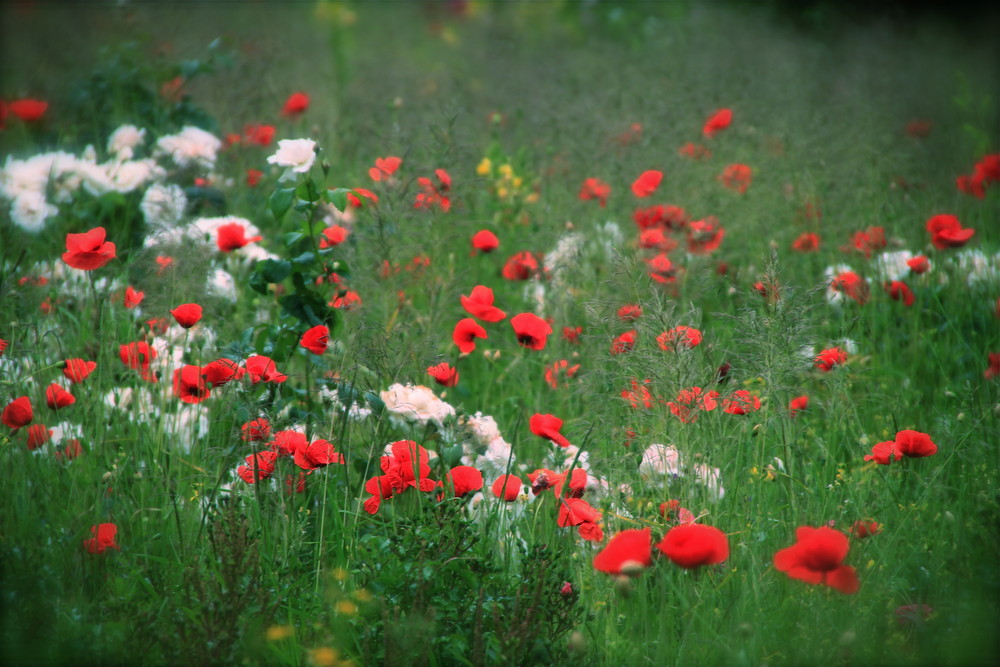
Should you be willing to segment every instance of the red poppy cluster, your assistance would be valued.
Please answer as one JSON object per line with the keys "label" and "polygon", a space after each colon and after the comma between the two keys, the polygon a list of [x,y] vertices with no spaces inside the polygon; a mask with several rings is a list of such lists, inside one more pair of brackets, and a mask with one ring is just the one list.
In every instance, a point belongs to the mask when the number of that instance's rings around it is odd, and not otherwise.
{"label": "red poppy cluster", "polygon": [[[376,514],[382,501],[400,495],[410,488],[415,488],[421,492],[429,492],[445,487],[445,483],[430,479],[429,455],[423,447],[410,440],[404,440],[390,443],[388,448],[391,453],[380,457],[380,467],[383,474],[370,478],[365,485],[365,490],[370,496],[363,504],[364,510],[370,514]],[[484,482],[480,471],[470,466],[461,466],[452,467],[446,476],[446,481],[453,493],[452,497],[463,497],[482,488]]]}
{"label": "red poppy cluster", "polygon": [[448,212],[451,207],[451,199],[447,194],[451,189],[451,176],[443,169],[435,169],[435,180],[425,177],[420,177],[416,180],[421,191],[417,193],[413,208],[422,208],[429,209],[436,208],[443,212]]}
{"label": "red poppy cluster", "polygon": [[[686,521],[671,528],[660,542],[655,545],[656,549],[674,563],[685,569],[693,569],[722,563],[729,558],[729,544],[725,533],[715,527]],[[594,569],[611,574],[635,576],[651,566],[653,559],[651,528],[629,529],[617,533],[595,557],[593,563]]]}
{"label": "red poppy cluster", "polygon": [[[268,478],[273,475],[279,460],[283,458],[288,458],[307,475],[320,468],[333,464],[345,464],[344,458],[331,443],[324,439],[308,440],[305,434],[294,431],[287,430],[274,433],[273,441],[263,443],[269,448],[247,456],[244,464],[237,467],[235,474],[250,485]],[[262,440],[251,434],[256,430],[257,437],[270,430],[269,425],[263,430],[259,423],[244,430],[244,434],[250,442]]]}
{"label": "red poppy cluster", "polygon": [[937,451],[937,445],[933,442],[928,434],[913,430],[903,430],[896,433],[894,440],[881,442],[873,446],[871,454],[865,455],[864,460],[871,461],[881,465],[888,465],[904,457],[915,458],[920,458],[934,455]]}
{"label": "red poppy cluster", "polygon": [[990,154],[985,156],[974,165],[973,173],[969,175],[962,175],[956,178],[956,186],[960,191],[974,196],[980,199],[985,198],[985,189],[989,184],[1000,182],[1000,154]]}

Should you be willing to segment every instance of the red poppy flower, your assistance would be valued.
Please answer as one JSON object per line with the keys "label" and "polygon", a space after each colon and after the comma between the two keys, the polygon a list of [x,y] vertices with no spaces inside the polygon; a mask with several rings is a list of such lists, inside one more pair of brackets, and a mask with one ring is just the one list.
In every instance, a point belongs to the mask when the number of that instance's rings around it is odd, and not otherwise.
{"label": "red poppy flower", "polygon": [[0,339],[0,357],[2,357],[4,352],[7,348],[9,344],[9,341],[2,339]]}
{"label": "red poppy flower", "polygon": [[369,175],[371,179],[377,182],[389,177],[398,169],[402,162],[401,158],[392,156],[384,158],[377,158],[375,162],[375,166],[369,169]]}
{"label": "red poppy flower", "polygon": [[57,461],[68,461],[76,458],[83,454],[83,450],[82,445],[78,439],[69,439],[64,446],[55,451],[55,456]]}
{"label": "red poppy flower", "polygon": [[81,234],[68,233],[66,237],[66,251],[62,256],[63,261],[72,268],[84,270],[92,270],[102,267],[116,257],[116,247],[114,243],[105,241],[106,231],[103,227],[97,227]]}
{"label": "red poppy flower", "polygon": [[499,240],[493,232],[484,229],[479,231],[473,235],[471,242],[474,249],[482,253],[489,253],[496,249],[499,245]]}
{"label": "red poppy flower", "polygon": [[548,335],[552,334],[552,329],[548,322],[533,313],[522,313],[512,317],[510,322],[519,344],[524,347],[535,350],[541,350],[545,348]]}
{"label": "red poppy flower", "polygon": [[652,564],[651,528],[635,529],[623,530],[610,539],[607,545],[594,558],[593,565],[595,569],[611,574],[619,574],[636,575]]}
{"label": "red poppy flower", "polygon": [[662,284],[670,284],[676,282],[676,269],[667,255],[661,252],[649,259],[645,260],[648,270],[650,278],[655,281]]}
{"label": "red poppy flower", "polygon": [[453,368],[446,362],[443,362],[427,368],[427,372],[439,384],[448,387],[456,386],[459,380],[459,375],[457,369]]}
{"label": "red poppy flower", "polygon": [[588,200],[597,199],[602,208],[606,206],[607,198],[609,197],[611,190],[610,186],[597,178],[587,178],[584,182],[578,196],[582,200]]}
{"label": "red poppy flower", "polygon": [[749,392],[745,390],[737,390],[730,396],[723,400],[723,411],[729,414],[743,415],[760,409],[760,399]]}
{"label": "red poppy flower", "polygon": [[933,455],[937,452],[937,445],[933,442],[928,434],[913,430],[903,430],[896,433],[895,442],[897,450],[907,457],[925,457]]}
{"label": "red poppy flower", "polygon": [[492,289],[481,285],[475,286],[469,296],[462,295],[460,298],[461,305],[468,313],[481,320],[488,322],[499,322],[506,318],[506,313],[493,305],[494,301],[494,297]]}
{"label": "red poppy flower", "polygon": [[175,370],[173,377],[173,394],[183,402],[191,404],[197,404],[209,397],[210,390],[202,373],[201,367],[192,365],[184,365],[183,367]]}
{"label": "red poppy flower", "polygon": [[63,375],[73,383],[82,383],[96,368],[96,362],[92,361],[87,361],[78,358],[76,359],[68,359],[63,362]]}
{"label": "red poppy flower", "polygon": [[315,355],[322,355],[326,350],[329,344],[329,328],[324,325],[317,325],[307,330],[300,339],[300,345]]}
{"label": "red poppy flower", "polygon": [[906,284],[901,281],[893,281],[884,283],[885,290],[893,300],[902,301],[906,307],[912,306],[915,301],[915,297],[912,291]]}
{"label": "red poppy flower", "polygon": [[48,102],[32,99],[19,99],[10,102],[6,107],[10,112],[24,122],[29,123],[34,123],[40,121],[44,116],[48,107]]}
{"label": "red poppy flower", "polygon": [[851,245],[841,249],[848,252],[852,249],[864,254],[865,258],[870,258],[874,250],[878,250],[886,247],[887,243],[885,236],[884,228],[879,226],[871,226],[863,231],[855,232],[851,238]]}
{"label": "red poppy flower", "polygon": [[729,109],[720,109],[713,114],[706,122],[703,127],[703,133],[705,137],[711,138],[718,132],[726,128],[731,124],[732,118],[732,111]]}
{"label": "red poppy flower", "polygon": [[521,251],[508,258],[502,270],[502,274],[505,279],[515,281],[527,280],[537,273],[539,269],[539,264],[537,259],[529,252],[525,251]]}
{"label": "red poppy flower", "polygon": [[981,199],[985,197],[985,186],[991,183],[1000,182],[1000,154],[985,155],[975,166],[973,174],[959,176],[956,180],[957,187],[961,191]]}
{"label": "red poppy flower", "polygon": [[258,124],[247,124],[244,128],[243,134],[248,143],[252,143],[262,146],[268,146],[272,143],[276,130],[274,126]]}
{"label": "red poppy flower", "polygon": [[928,258],[924,255],[920,255],[906,260],[906,262],[911,272],[918,275],[924,273],[930,269],[930,263]]}
{"label": "red poppy flower", "polygon": [[445,486],[453,489],[454,497],[463,497],[471,493],[482,489],[484,482],[482,473],[477,469],[471,466],[461,465],[452,468],[445,477]]}
{"label": "red poppy flower", "polygon": [[629,322],[633,322],[640,318],[643,312],[641,306],[634,304],[621,306],[617,311],[617,315],[622,321]]}
{"label": "red poppy flower", "polygon": [[26,444],[29,451],[32,451],[42,446],[51,439],[52,431],[43,424],[31,424],[27,429],[27,437]]}
{"label": "red poppy flower", "polygon": [[642,173],[633,183],[631,187],[635,196],[642,198],[650,196],[658,189],[663,177],[663,173],[655,170],[649,170]]}
{"label": "red poppy flower", "polygon": [[656,547],[673,562],[685,569],[693,569],[706,565],[722,563],[728,558],[729,552],[728,539],[722,531],[715,527],[694,523],[687,523],[673,527]]}
{"label": "red poppy flower", "polygon": [[33,412],[30,400],[27,396],[22,396],[10,402],[3,410],[0,420],[7,426],[12,429],[17,429],[30,423],[33,419]]}
{"label": "red poppy flower", "polygon": [[245,359],[245,364],[246,372],[250,375],[252,384],[256,385],[261,382],[267,382],[282,383],[287,380],[287,375],[279,372],[274,361],[268,357],[261,355],[255,355]]}
{"label": "red poppy flower", "polygon": [[932,243],[938,249],[960,247],[966,244],[976,232],[970,228],[963,228],[957,217],[953,215],[942,214],[934,216],[928,220],[925,226],[932,236]]}
{"label": "red poppy flower", "polygon": [[83,545],[90,554],[102,554],[108,549],[121,550],[115,540],[117,533],[117,526],[112,523],[103,523],[91,527],[92,537],[83,541]]}
{"label": "red poppy flower", "polygon": [[803,526],[796,530],[797,543],[791,547],[778,551],[774,559],[775,568],[793,578],[812,584],[824,584],[846,594],[852,594],[858,591],[859,583],[854,568],[842,564],[849,551],[849,543],[845,534],[825,526],[816,528]]}
{"label": "red poppy flower", "polygon": [[236,362],[232,360],[224,358],[220,358],[202,367],[201,371],[206,381],[213,387],[221,386],[231,381],[240,379],[245,375],[246,371]]}
{"label": "red poppy flower", "polygon": [[792,243],[792,249],[796,251],[805,253],[814,252],[819,249],[820,241],[820,236],[815,233],[803,233]]}
{"label": "red poppy flower", "polygon": [[630,404],[633,409],[638,409],[641,405],[646,409],[651,409],[655,403],[656,399],[645,385],[650,381],[646,380],[641,385],[636,378],[631,378],[631,389],[623,389],[620,395],[624,399]]}
{"label": "red poppy flower", "polygon": [[580,342],[579,338],[582,333],[582,327],[573,327],[565,326],[562,330],[562,339],[571,344],[579,344]]}
{"label": "red poppy flower", "polygon": [[789,404],[789,415],[794,418],[798,412],[805,410],[808,406],[809,400],[808,396],[803,395],[792,399]]}
{"label": "red poppy flower", "polygon": [[[988,353],[988,368],[984,371],[983,375],[985,379],[991,379],[1000,375],[1000,352],[996,353]],[[998,313],[1000,313],[1000,301],[998,301]]]}
{"label": "red poppy flower", "polygon": [[74,403],[76,399],[71,393],[61,386],[55,383],[51,383],[46,389],[45,394],[46,398],[46,402],[49,408],[55,410],[68,406]]}
{"label": "red poppy flower", "polygon": [[701,332],[694,328],[681,325],[660,334],[656,339],[659,346],[662,350],[674,350],[680,347],[684,347],[691,350],[702,342],[703,337]]}
{"label": "red poppy flower", "polygon": [[271,431],[271,427],[269,421],[263,418],[259,418],[244,423],[241,427],[241,439],[245,442],[260,442],[265,441],[270,437]]}
{"label": "red poppy flower", "polygon": [[160,266],[157,275],[162,275],[169,267],[173,265],[174,261],[173,257],[163,256],[157,256],[155,259],[156,263]]}
{"label": "red poppy flower", "polygon": [[238,466],[236,473],[242,479],[249,484],[253,484],[261,480],[266,479],[272,475],[275,469],[275,463],[278,457],[278,452],[271,450],[251,454],[245,458],[247,464]]}
{"label": "red poppy flower", "polygon": [[264,175],[263,171],[255,169],[246,169],[246,184],[250,187],[255,187],[259,184],[262,179]]}
{"label": "red poppy flower", "polygon": [[847,359],[847,355],[845,351],[838,347],[833,347],[821,351],[814,359],[815,366],[824,372],[829,372],[836,366],[846,363]]}
{"label": "red poppy flower", "polygon": [[657,227],[643,230],[640,234],[638,241],[639,247],[647,249],[654,249],[663,252],[668,252],[674,249],[678,246],[678,241],[666,236],[663,229]]}
{"label": "red poppy flower", "polygon": [[512,502],[517,500],[523,486],[523,482],[518,476],[506,474],[500,476],[492,485],[492,491],[495,496],[502,499],[507,502]]}
{"label": "red poppy flower", "polygon": [[864,461],[873,461],[880,465],[888,465],[902,458],[902,454],[897,447],[895,441],[884,441],[873,446],[872,453],[864,457]]}
{"label": "red poppy flower", "polygon": [[297,448],[294,454],[294,464],[306,470],[312,470],[332,464],[344,464],[345,460],[342,454],[335,451],[335,446],[322,438],[311,442],[307,445]]}
{"label": "red poppy flower", "polygon": [[289,457],[294,456],[297,451],[307,445],[308,441],[304,433],[292,430],[284,430],[275,433],[274,440],[271,444],[272,449],[278,453],[279,457]]}
{"label": "red poppy flower", "polygon": [[637,336],[637,330],[631,330],[618,336],[613,339],[610,349],[611,354],[615,355],[630,352],[634,347]]}
{"label": "red poppy flower", "polygon": [[451,199],[443,193],[451,190],[451,177],[444,169],[436,169],[437,184],[427,177],[418,177],[417,182],[422,191],[417,193],[414,208],[430,208],[437,206],[442,212],[449,212],[451,205]]}
{"label": "red poppy flower", "polygon": [[601,521],[602,517],[601,513],[584,500],[577,498],[565,498],[560,501],[560,506],[557,524],[560,527],[574,527],[584,523],[597,523]]}
{"label": "red poppy flower", "polygon": [[359,294],[353,290],[341,289],[329,303],[331,307],[348,311],[355,310],[362,304],[362,300]]}
{"label": "red poppy flower", "polygon": [[138,291],[131,286],[127,286],[124,295],[123,301],[126,309],[132,309],[140,305],[143,300],[145,295],[144,292]]}
{"label": "red poppy flower", "polygon": [[718,178],[724,187],[735,191],[741,194],[745,193],[752,180],[752,171],[750,167],[744,164],[730,164],[722,171]]}
{"label": "red poppy flower", "polygon": [[678,153],[682,156],[697,160],[700,159],[707,159],[711,157],[711,152],[708,148],[701,144],[697,144],[693,142],[689,142],[678,148]]}
{"label": "red poppy flower", "polygon": [[844,271],[832,279],[830,286],[830,290],[841,293],[862,305],[868,302],[869,296],[869,290],[868,283],[860,276],[856,272],[850,271]]}
{"label": "red poppy flower", "polygon": [[544,374],[545,381],[554,390],[566,385],[560,382],[560,376],[564,374],[567,379],[573,378],[579,370],[580,366],[579,364],[570,365],[568,360],[562,359],[552,363],[546,367]]}
{"label": "red poppy flower", "polygon": [[157,382],[156,376],[151,372],[150,367],[152,360],[156,359],[158,355],[155,349],[151,347],[143,341],[120,345],[119,355],[122,363],[131,368],[139,370],[141,377],[145,380],[152,382]]}
{"label": "red poppy flower", "polygon": [[221,225],[217,230],[217,245],[220,251],[225,252],[230,252],[243,247],[251,243],[261,241],[263,237],[259,236],[247,237],[246,234],[247,229],[243,224],[236,222]]}
{"label": "red poppy flower", "polygon": [[680,230],[687,222],[687,215],[684,209],[676,206],[668,205],[655,205],[648,208],[636,208],[633,213],[633,220],[640,229],[647,229],[658,227],[670,230]]}
{"label": "red poppy flower", "polygon": [[195,325],[202,318],[202,307],[194,303],[183,304],[170,311],[177,323],[183,328],[188,329]]}
{"label": "red poppy flower", "polygon": [[687,226],[687,235],[688,251],[693,254],[706,255],[718,249],[725,235],[725,230],[714,216],[710,216],[702,220],[689,222]]}
{"label": "red poppy flower", "polygon": [[711,411],[717,408],[717,399],[720,393],[714,390],[705,392],[699,387],[689,387],[678,392],[676,399],[667,403],[672,413],[685,423],[691,423],[697,420],[697,411]]}
{"label": "red poppy flower", "polygon": [[300,115],[307,110],[310,101],[307,94],[300,92],[295,92],[288,97],[283,107],[282,112],[283,115],[292,117]]}
{"label": "red poppy flower", "polygon": [[858,520],[860,521],[855,521],[852,527],[852,534],[860,539],[863,539],[878,534],[882,531],[882,526],[878,523],[874,521],[868,521]]}
{"label": "red poppy flower", "polygon": [[549,440],[561,447],[570,447],[570,442],[559,432],[564,421],[550,414],[545,414],[535,413],[529,420],[529,427],[532,433],[536,435]]}
{"label": "red poppy flower", "polygon": [[461,353],[466,354],[470,353],[475,350],[476,345],[475,338],[487,338],[487,334],[484,328],[471,318],[462,318],[456,325],[453,331],[453,342],[459,348]]}
{"label": "red poppy flower", "polygon": [[365,204],[363,202],[355,193],[362,196],[372,204],[377,204],[379,200],[378,196],[370,190],[364,188],[356,187],[349,192],[347,194],[348,205],[352,208],[363,208]]}

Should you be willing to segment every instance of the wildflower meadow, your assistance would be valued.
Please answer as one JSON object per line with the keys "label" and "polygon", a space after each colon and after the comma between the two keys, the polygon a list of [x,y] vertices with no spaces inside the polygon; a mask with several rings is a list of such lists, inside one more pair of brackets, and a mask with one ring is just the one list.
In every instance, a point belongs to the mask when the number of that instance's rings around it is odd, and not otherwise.
{"label": "wildflower meadow", "polygon": [[4,664],[299,665],[994,665],[1000,658],[1000,142],[996,10],[822,2],[478,2],[4,3],[0,93],[0,659]]}

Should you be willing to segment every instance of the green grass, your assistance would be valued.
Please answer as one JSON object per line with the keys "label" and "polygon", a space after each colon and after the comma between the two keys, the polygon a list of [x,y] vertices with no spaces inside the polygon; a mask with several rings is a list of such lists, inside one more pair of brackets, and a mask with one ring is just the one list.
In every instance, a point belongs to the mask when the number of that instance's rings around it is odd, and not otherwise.
{"label": "green grass", "polygon": [[[82,456],[58,461],[54,442],[29,452],[24,429],[0,428],[2,639],[5,662],[53,664],[478,664],[992,664],[997,659],[1000,400],[997,381],[984,378],[989,352],[1000,352],[1000,218],[995,184],[981,200],[957,191],[954,179],[997,145],[993,17],[956,26],[918,17],[898,25],[877,17],[805,32],[771,13],[739,4],[473,3],[466,17],[451,16],[441,5],[267,5],[234,11],[193,3],[183,12],[139,5],[83,11],[64,6],[3,7],[3,98],[46,98],[51,106],[42,126],[26,126],[8,115],[0,149],[15,160],[57,148],[77,154],[125,121],[147,126],[147,143],[195,121],[222,135],[256,122],[276,125],[276,139],[314,138],[322,150],[309,176],[317,188],[371,188],[380,202],[358,211],[348,241],[328,252],[312,247],[314,202],[275,216],[272,193],[289,186],[265,161],[276,147],[241,146],[222,151],[209,189],[188,191],[203,216],[236,214],[261,228],[264,248],[292,265],[277,289],[257,265],[192,244],[147,249],[138,192],[100,197],[80,193],[38,234],[28,234],[0,212],[0,337],[11,343],[0,359],[0,405],[30,395],[37,423],[62,427],[82,442]],[[384,444],[409,438],[436,452],[430,478],[442,480],[472,437],[456,424],[404,429],[381,411],[378,396],[395,382],[433,385],[425,369],[442,360],[460,369],[459,384],[434,390],[462,416],[490,414],[514,452],[510,473],[570,467],[528,424],[533,413],[553,413],[609,492],[584,497],[603,513],[604,542],[622,530],[651,526],[654,544],[670,529],[657,507],[672,498],[729,536],[726,562],[688,572],[654,551],[653,566],[632,579],[594,571],[595,546],[556,524],[559,507],[551,492],[506,506],[488,490],[477,505],[410,489],[365,513],[365,480],[379,474]],[[274,478],[251,486],[232,475],[253,449],[240,439],[240,425],[258,416],[330,441],[347,461],[312,473],[303,493],[285,493],[291,460],[280,460]],[[720,249],[705,257],[672,250],[678,282],[665,288],[649,278],[631,218],[635,206],[681,205],[693,220],[715,215],[727,231]],[[882,533],[852,542],[845,563],[857,569],[861,589],[853,596],[791,579],[773,567],[774,553],[794,544],[796,527],[828,525],[846,532],[861,518],[883,524]],[[555,329],[543,351],[522,349],[505,319],[462,358],[451,340],[462,296],[481,283],[509,315],[538,310]],[[182,405],[170,390],[174,369],[254,353],[269,355],[289,378],[283,385],[232,383],[195,406]],[[147,337],[147,321],[189,301],[205,306],[201,324],[170,342],[178,357],[158,359],[159,384],[147,383],[119,360],[119,345]],[[843,249],[855,231],[884,226],[888,247],[931,257],[932,272],[903,278],[917,299],[909,308],[885,295],[873,261]],[[709,411],[684,424],[664,404],[691,386],[755,393],[762,408],[746,416]],[[643,450],[653,443],[674,444],[686,460],[718,468],[725,495],[721,500],[689,473],[671,482],[638,471]],[[76,283],[61,260],[65,234],[105,226],[119,257]],[[946,212],[977,231],[967,248],[983,253],[993,273],[971,281],[957,249],[933,249],[924,222]],[[517,251],[551,254],[574,237],[580,251],[544,281],[512,282],[500,277],[505,260]],[[862,458],[905,428],[931,434],[938,454],[877,467]],[[872,279],[869,304],[828,305],[823,270],[841,263]],[[71,389],[78,401],[54,415],[43,396],[65,358],[96,360],[96,372]],[[452,175],[451,212],[413,209],[418,181],[442,167]],[[337,288],[313,282],[333,264],[364,302],[358,309],[334,312],[324,306]],[[677,324],[698,327],[705,340],[695,349],[664,353],[654,339]],[[318,358],[298,346],[299,335],[321,319],[333,326],[330,350]],[[850,339],[856,346],[845,365],[825,374],[813,368],[812,355]],[[119,549],[91,555],[83,546],[93,524],[116,523]],[[721,186],[716,176],[732,162],[750,165],[754,180],[743,196]],[[186,61],[188,105],[171,107],[157,92]],[[664,182],[650,199],[636,200],[628,187],[647,168],[664,171]],[[206,293],[205,276],[220,267],[236,282],[236,302]],[[373,184],[366,170],[387,154],[404,158],[394,182]],[[563,358],[581,370],[560,389],[545,384],[545,367]],[[701,124],[719,107],[734,109],[733,126],[705,141]],[[375,410],[367,419],[352,420],[328,398],[331,389]],[[576,196],[589,176],[612,188],[606,209]],[[487,227],[502,241],[496,253],[470,256],[470,237]],[[280,105],[297,89],[313,98],[302,119],[282,118]],[[635,379],[660,401],[635,409],[621,397]],[[42,34],[68,47],[42,49],[27,67],[12,64]],[[791,242],[806,230],[822,235],[818,253],[793,253]],[[127,284],[147,293],[140,311],[126,309],[116,297]],[[631,353],[610,355],[611,339],[632,328],[639,336]],[[928,619],[899,622],[896,609],[918,603],[934,608]],[[676,152],[687,141],[705,143],[713,156],[695,161]],[[124,390],[149,391],[122,409],[105,397]],[[641,304],[643,317],[627,324],[614,314],[624,304]],[[173,170],[162,180],[189,187],[201,172]],[[909,137],[903,128],[914,119],[932,123],[928,137]],[[778,300],[763,299],[752,286],[759,280],[779,285]],[[810,408],[791,419],[787,402],[808,394]],[[496,174],[505,162],[523,182],[519,191]],[[560,339],[563,326],[583,327],[579,346]],[[314,308],[290,313],[280,305],[291,294]],[[257,189],[244,184],[249,168],[266,172]],[[161,273],[154,259],[174,256],[175,268]],[[721,364],[731,364],[727,381],[714,384]],[[643,129],[632,141],[620,139],[635,122]],[[492,159],[492,174],[476,172],[484,156]],[[803,214],[818,201],[821,219]]]}

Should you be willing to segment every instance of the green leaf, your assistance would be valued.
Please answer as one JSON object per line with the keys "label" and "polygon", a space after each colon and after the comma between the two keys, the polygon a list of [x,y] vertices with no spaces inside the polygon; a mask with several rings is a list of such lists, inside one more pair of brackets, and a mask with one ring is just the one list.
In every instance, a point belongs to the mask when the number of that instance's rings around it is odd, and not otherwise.
{"label": "green leaf", "polygon": [[331,190],[327,189],[324,193],[324,199],[335,206],[339,211],[343,212],[347,207],[347,195],[350,190],[343,188],[338,188]]}
{"label": "green leaf", "polygon": [[295,232],[290,232],[283,235],[282,241],[286,247],[291,247],[306,236],[301,232]]}
{"label": "green leaf", "polygon": [[267,285],[271,283],[281,283],[291,272],[292,267],[291,263],[285,260],[279,260],[267,259],[256,263],[254,272],[250,276],[250,287],[261,294],[267,294]]}
{"label": "green leaf", "polygon": [[301,200],[312,203],[318,201],[320,198],[320,194],[317,190],[313,180],[309,178],[298,186],[295,190],[296,196]]}
{"label": "green leaf", "polygon": [[269,202],[269,207],[276,220],[281,221],[291,206],[295,195],[295,188],[278,188],[271,196]]}

